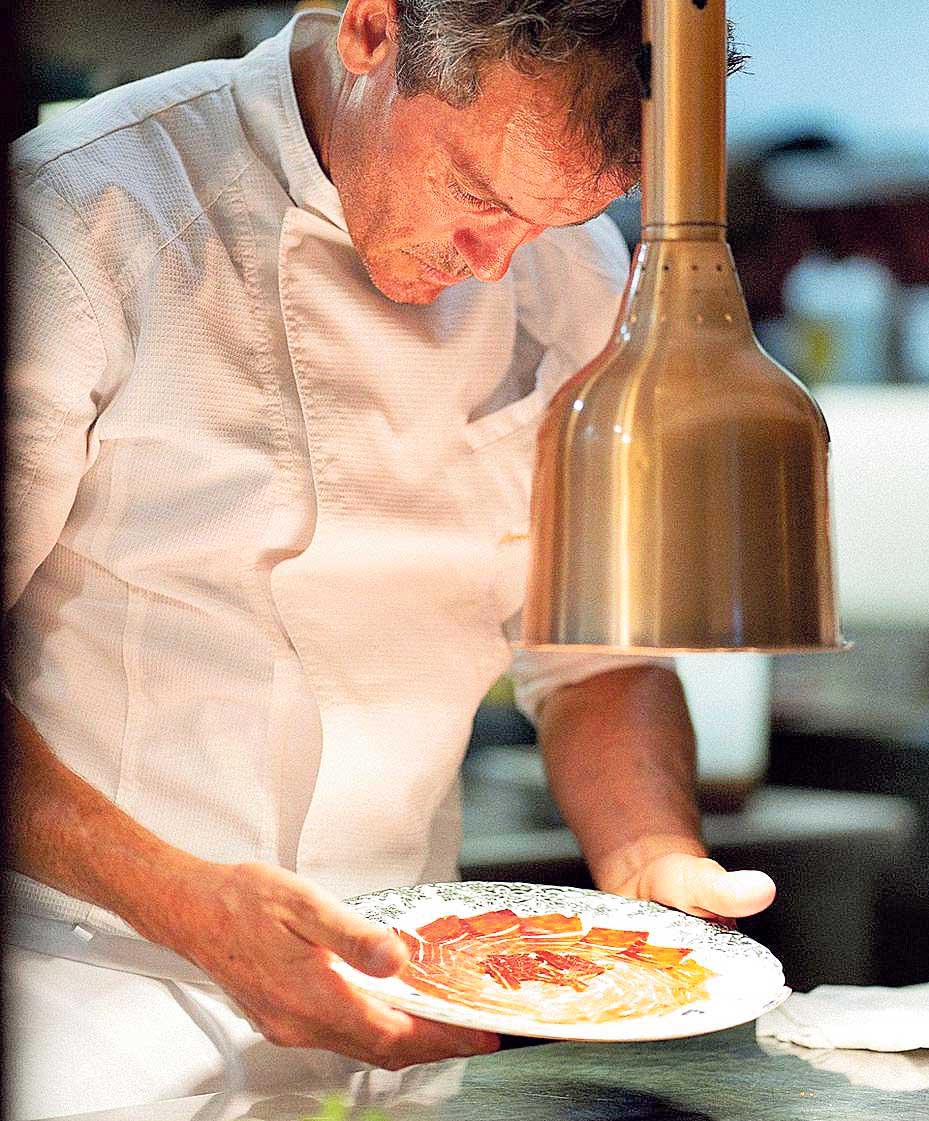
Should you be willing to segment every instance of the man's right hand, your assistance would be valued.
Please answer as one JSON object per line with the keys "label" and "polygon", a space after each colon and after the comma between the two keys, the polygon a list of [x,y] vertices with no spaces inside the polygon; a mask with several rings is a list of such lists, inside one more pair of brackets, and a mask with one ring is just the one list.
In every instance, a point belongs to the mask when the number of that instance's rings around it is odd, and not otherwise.
{"label": "man's right hand", "polygon": [[200,967],[237,1003],[252,1024],[274,1044],[332,1050],[388,1069],[495,1050],[499,1043],[495,1035],[439,1024],[408,1015],[362,993],[331,968],[335,956],[373,976],[388,976],[400,969],[407,958],[406,947],[392,932],[360,918],[340,901],[281,868],[261,863],[219,864],[198,858],[166,843],[129,816],[57,758],[32,725],[11,705],[4,705],[12,742],[10,751],[11,861],[16,871],[116,913],[148,939],[168,947]]}
{"label": "man's right hand", "polygon": [[164,932],[161,939],[204,970],[232,997],[256,1029],[274,1044],[292,1047],[325,1048],[390,1070],[447,1058],[491,1052],[500,1045],[496,1035],[428,1021],[407,1014],[361,992],[331,967],[336,955],[364,973],[383,978],[397,972],[409,957],[405,945],[390,931],[360,917],[340,901],[284,869],[261,863],[222,865],[201,863],[200,870],[177,895],[183,903],[172,932]]}

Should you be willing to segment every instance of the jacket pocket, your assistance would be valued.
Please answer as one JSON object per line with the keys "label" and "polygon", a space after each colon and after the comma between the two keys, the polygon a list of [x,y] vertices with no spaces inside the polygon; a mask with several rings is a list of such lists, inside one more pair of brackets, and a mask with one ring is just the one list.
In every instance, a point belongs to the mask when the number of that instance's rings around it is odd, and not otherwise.
{"label": "jacket pocket", "polygon": [[513,434],[537,421],[544,410],[546,403],[546,396],[540,384],[528,394],[496,411],[467,424],[465,430],[465,439],[471,450],[477,450]]}

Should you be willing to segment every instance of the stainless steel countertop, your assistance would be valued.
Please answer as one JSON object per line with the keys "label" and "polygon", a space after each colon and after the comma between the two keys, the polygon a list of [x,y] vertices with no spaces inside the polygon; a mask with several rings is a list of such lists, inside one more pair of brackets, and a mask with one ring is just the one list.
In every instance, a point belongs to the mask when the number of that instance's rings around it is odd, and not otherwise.
{"label": "stainless steel countertop", "polygon": [[252,1094],[211,1095],[83,1116],[98,1121],[278,1121],[337,1117],[346,1121],[523,1121],[874,1121],[925,1121],[929,1114],[929,1091],[904,1089],[918,1082],[929,1083],[929,1051],[889,1054],[846,1051],[805,1051],[800,1054],[766,1053],[756,1044],[753,1024],[705,1036],[657,1043],[616,1045],[560,1043],[505,1050],[495,1055],[412,1068],[398,1074],[346,1064],[336,1077],[332,1072],[284,1095]]}

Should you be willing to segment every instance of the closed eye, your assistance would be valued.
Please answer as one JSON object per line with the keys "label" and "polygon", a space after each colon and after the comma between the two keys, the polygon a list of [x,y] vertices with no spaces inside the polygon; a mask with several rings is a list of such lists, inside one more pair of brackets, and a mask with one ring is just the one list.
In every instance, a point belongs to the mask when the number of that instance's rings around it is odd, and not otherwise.
{"label": "closed eye", "polygon": [[454,180],[448,181],[448,189],[451,195],[459,201],[464,203],[471,209],[479,213],[491,212],[499,210],[497,204],[468,193]]}

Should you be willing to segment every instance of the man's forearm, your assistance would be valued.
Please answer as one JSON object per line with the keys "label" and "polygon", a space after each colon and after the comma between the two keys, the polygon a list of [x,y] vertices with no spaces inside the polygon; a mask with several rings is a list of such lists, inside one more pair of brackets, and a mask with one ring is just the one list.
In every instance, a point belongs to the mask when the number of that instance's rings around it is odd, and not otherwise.
{"label": "man's forearm", "polygon": [[115,911],[146,937],[170,947],[196,964],[229,994],[251,1024],[280,1046],[324,1048],[393,1069],[492,1050],[500,1044],[495,1035],[416,1019],[354,990],[332,971],[332,954],[373,975],[386,976],[398,971],[408,954],[399,938],[283,869],[253,862],[225,865],[196,858],[159,840],[59,761],[27,721],[9,705],[6,722],[14,738],[11,795],[14,810],[13,859],[15,869],[65,892]]}
{"label": "man's forearm", "polygon": [[557,690],[544,703],[537,727],[552,790],[568,825],[575,831],[598,887],[635,894],[635,875],[651,860],[671,851],[705,855],[699,832],[699,815],[695,802],[695,750],[693,732],[681,684],[673,671],[651,665],[618,669]]}
{"label": "man's forearm", "polygon": [[129,817],[101,793],[64,765],[16,708],[5,701],[5,717],[10,736],[11,863],[16,870],[61,891],[113,911],[150,939],[170,945],[185,908],[184,892],[204,862],[167,844]]}

